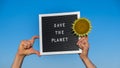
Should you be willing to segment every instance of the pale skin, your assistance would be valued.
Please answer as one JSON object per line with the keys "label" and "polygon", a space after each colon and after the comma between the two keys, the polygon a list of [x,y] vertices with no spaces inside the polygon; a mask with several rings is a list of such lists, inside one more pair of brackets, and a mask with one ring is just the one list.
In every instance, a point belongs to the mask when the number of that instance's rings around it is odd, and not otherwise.
{"label": "pale skin", "polygon": [[[12,65],[12,68],[21,68],[22,64],[23,61],[25,57],[31,54],[35,54],[39,56],[40,56],[40,55],[39,51],[38,51],[34,49],[33,50],[33,46],[35,39],[38,39],[40,37],[38,36],[34,36],[29,40],[25,40],[21,41],[20,46],[19,44],[18,53],[17,51],[16,56]],[[89,44],[88,43],[88,37],[83,37],[79,40],[78,40],[77,44],[79,48],[80,48],[82,49],[82,53],[80,54],[79,55],[84,64],[85,64],[86,68],[96,68],[94,64],[92,63],[88,57]]]}

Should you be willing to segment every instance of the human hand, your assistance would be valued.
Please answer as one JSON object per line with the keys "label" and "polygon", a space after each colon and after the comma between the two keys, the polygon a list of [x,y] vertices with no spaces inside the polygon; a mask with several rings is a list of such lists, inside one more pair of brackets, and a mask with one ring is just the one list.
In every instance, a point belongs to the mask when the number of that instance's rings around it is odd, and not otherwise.
{"label": "human hand", "polygon": [[85,37],[81,37],[78,41],[77,43],[78,47],[82,49],[82,53],[80,55],[81,59],[89,58],[88,57],[89,45],[88,41],[88,37],[86,35]]}
{"label": "human hand", "polygon": [[81,37],[81,39],[79,39],[77,43],[78,47],[82,49],[82,53],[80,54],[80,58],[81,58],[86,67],[87,68],[96,68],[96,67],[88,57],[89,45],[88,41],[88,37],[86,35],[85,37]]}
{"label": "human hand", "polygon": [[39,57],[40,55],[39,51],[33,49],[33,45],[36,38],[37,39],[40,37],[38,36],[33,36],[32,39],[28,40],[25,40],[21,41],[20,46],[19,46],[17,54],[20,56],[24,56],[32,54],[37,54]]}

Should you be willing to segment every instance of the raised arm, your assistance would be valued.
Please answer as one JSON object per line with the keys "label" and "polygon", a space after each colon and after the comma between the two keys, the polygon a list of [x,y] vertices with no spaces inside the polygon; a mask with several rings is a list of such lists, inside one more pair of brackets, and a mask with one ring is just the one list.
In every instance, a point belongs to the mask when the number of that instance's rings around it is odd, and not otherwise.
{"label": "raised arm", "polygon": [[77,43],[78,47],[80,47],[82,49],[82,53],[80,55],[81,60],[82,60],[86,67],[87,68],[96,68],[96,67],[89,58],[88,55],[89,48],[88,37],[87,36],[85,37],[81,37],[80,41],[79,39]]}
{"label": "raised arm", "polygon": [[37,54],[39,57],[40,55],[39,51],[34,50],[32,47],[35,40],[36,39],[40,37],[36,36],[33,36],[32,39],[28,40],[23,40],[20,44],[19,49],[18,47],[18,52],[16,54],[14,61],[12,65],[12,68],[21,68],[23,60],[24,60],[24,56],[25,57],[28,55],[33,54]]}

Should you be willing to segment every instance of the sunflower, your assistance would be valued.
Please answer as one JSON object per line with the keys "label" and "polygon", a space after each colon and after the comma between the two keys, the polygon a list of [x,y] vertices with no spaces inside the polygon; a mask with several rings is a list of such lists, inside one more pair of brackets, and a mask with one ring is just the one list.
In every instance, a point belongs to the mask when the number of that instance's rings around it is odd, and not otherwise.
{"label": "sunflower", "polygon": [[76,20],[75,20],[73,24],[72,28],[74,32],[77,36],[84,36],[88,35],[88,34],[91,30],[92,26],[91,28],[91,24],[89,20],[85,18],[80,18]]}

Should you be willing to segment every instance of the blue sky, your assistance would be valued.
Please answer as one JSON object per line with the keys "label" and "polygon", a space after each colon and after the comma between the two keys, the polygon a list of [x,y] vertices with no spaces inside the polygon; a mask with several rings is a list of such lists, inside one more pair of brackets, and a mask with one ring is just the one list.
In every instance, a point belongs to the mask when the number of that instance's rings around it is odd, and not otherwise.
{"label": "blue sky", "polygon": [[[35,35],[39,35],[38,30],[38,14],[47,13],[66,12],[76,11],[80,11],[81,13],[81,17],[85,17],[89,19],[91,21],[92,27],[93,27],[91,32],[89,35],[89,40],[90,46],[89,57],[98,68],[120,68],[120,35],[120,8],[120,1],[118,0],[99,0],[101,1],[95,0],[0,0],[0,68],[10,68],[13,61],[19,45],[21,40],[25,40],[29,39],[33,36]],[[77,54],[72,54],[68,55],[62,55],[44,56],[38,57],[35,55],[31,55],[25,58],[24,62],[22,67],[25,68],[85,68],[84,64],[82,62]],[[39,50],[39,40],[36,40],[34,47],[37,50]]]}

